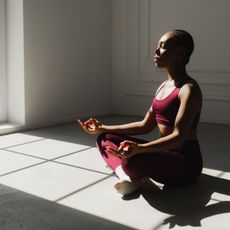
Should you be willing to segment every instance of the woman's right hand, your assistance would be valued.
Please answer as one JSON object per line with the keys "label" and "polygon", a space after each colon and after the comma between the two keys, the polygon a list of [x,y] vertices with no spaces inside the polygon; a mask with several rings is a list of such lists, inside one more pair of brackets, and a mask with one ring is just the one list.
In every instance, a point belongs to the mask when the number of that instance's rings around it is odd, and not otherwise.
{"label": "woman's right hand", "polygon": [[78,124],[79,123],[83,130],[90,134],[99,134],[103,132],[104,131],[102,127],[102,125],[98,120],[94,118],[91,118],[89,119],[85,122],[84,122],[79,119],[77,119]]}

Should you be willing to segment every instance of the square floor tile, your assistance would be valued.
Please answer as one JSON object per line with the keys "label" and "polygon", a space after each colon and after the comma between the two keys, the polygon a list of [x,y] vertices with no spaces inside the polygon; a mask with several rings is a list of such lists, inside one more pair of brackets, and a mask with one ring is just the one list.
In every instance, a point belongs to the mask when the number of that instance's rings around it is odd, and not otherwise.
{"label": "square floor tile", "polygon": [[23,155],[10,152],[4,150],[0,150],[0,176],[3,174],[9,173],[13,171],[27,167],[38,163],[42,162],[42,160],[27,156],[23,156]]}
{"label": "square floor tile", "polygon": [[102,174],[80,169],[73,167],[62,165],[57,163],[47,162],[48,163],[41,164],[13,174],[10,174],[6,176],[0,177],[0,183],[13,188],[53,201],[69,194],[85,187],[107,176]]}
{"label": "square floor tile", "polygon": [[74,208],[105,219],[125,225],[131,227],[135,229],[154,229],[154,226],[158,225],[160,221],[169,215],[160,212],[153,208],[145,201],[141,195],[138,199],[136,199],[125,201],[121,199],[121,195],[117,193],[113,187],[114,183],[118,180],[114,177],[111,177],[78,193],[59,201],[58,203],[65,205],[69,207]]}
{"label": "square floor tile", "polygon": [[112,170],[110,168],[106,167],[106,164],[97,148],[92,148],[87,150],[73,154],[72,154],[68,156],[57,159],[56,161],[68,164],[85,168],[105,173],[111,174],[112,172]]}
{"label": "square floor tile", "polygon": [[10,148],[8,149],[17,152],[39,157],[47,159],[51,159],[75,152],[88,148],[88,146],[61,141],[57,140],[50,139],[46,139],[41,141],[18,146]]}
{"label": "square floor tile", "polygon": [[16,134],[12,134],[0,136],[0,148],[5,148],[13,146],[30,142],[40,140],[44,139],[43,138],[31,135],[19,133],[14,133]]}

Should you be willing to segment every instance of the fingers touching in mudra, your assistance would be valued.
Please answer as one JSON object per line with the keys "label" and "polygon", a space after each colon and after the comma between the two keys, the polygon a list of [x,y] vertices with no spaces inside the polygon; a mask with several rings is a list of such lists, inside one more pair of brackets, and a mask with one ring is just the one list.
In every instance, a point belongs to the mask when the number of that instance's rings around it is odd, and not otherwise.
{"label": "fingers touching in mudra", "polygon": [[122,158],[128,158],[138,153],[139,147],[137,143],[130,141],[124,141],[122,142],[121,142],[119,147],[116,149],[110,146],[107,146],[106,151],[108,153],[118,156]]}
{"label": "fingers touching in mudra", "polygon": [[80,125],[87,133],[92,134],[97,134],[101,133],[102,129],[102,125],[98,120],[94,118],[90,118],[90,119],[85,122],[84,122],[79,119],[77,119],[77,121]]}

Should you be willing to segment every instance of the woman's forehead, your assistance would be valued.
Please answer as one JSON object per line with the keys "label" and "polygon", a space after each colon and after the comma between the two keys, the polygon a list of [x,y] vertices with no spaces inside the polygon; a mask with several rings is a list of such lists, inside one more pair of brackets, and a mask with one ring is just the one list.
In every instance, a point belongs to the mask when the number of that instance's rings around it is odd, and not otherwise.
{"label": "woman's forehead", "polygon": [[173,37],[173,33],[172,32],[168,32],[166,33],[160,38],[159,43],[165,43],[167,41],[171,40]]}

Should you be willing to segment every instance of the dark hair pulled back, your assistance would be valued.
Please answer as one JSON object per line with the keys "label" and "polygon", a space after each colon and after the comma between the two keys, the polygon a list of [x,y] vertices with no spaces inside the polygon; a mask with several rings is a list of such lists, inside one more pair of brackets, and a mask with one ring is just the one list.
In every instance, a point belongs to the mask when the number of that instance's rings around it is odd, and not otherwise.
{"label": "dark hair pulled back", "polygon": [[194,41],[192,37],[189,33],[184,30],[177,29],[172,31],[173,32],[175,41],[177,45],[181,46],[186,50],[186,54],[184,62],[185,65],[188,64],[191,55],[194,49]]}

